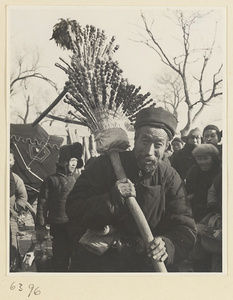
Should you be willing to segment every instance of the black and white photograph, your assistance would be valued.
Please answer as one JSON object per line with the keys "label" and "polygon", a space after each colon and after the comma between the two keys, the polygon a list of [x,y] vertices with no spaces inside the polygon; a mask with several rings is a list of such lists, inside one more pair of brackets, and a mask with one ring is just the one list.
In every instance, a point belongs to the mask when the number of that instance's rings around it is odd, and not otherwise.
{"label": "black and white photograph", "polygon": [[[120,279],[126,276],[153,278],[157,275],[164,280],[172,276],[176,281],[179,277],[210,278],[227,276],[229,255],[227,248],[227,197],[228,164],[227,155],[227,81],[227,6],[145,6],[140,6],[10,5],[6,6],[6,121],[7,127],[6,168],[7,177],[6,208],[6,275],[13,279],[9,288],[16,298],[21,290],[25,297],[46,297],[46,293],[36,283],[36,276],[49,278],[51,282],[69,275],[73,282],[92,276],[97,279],[115,276]],[[26,287],[20,281],[20,277],[31,278]],[[121,297],[111,299],[134,299]]]}

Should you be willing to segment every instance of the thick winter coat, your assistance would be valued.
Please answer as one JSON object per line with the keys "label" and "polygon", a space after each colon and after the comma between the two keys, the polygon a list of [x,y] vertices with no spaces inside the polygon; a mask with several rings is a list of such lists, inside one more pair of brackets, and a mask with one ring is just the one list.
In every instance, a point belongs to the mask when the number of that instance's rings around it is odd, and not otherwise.
{"label": "thick winter coat", "polygon": [[221,172],[214,178],[213,183],[208,191],[207,202],[207,207],[214,213],[222,213],[222,172]]}
{"label": "thick winter coat", "polygon": [[169,158],[172,166],[179,174],[182,180],[185,180],[187,175],[188,170],[194,165],[196,165],[196,161],[192,153],[192,152],[195,147],[194,145],[189,144],[185,144],[185,146],[181,149],[173,153]]}
{"label": "thick winter coat", "polygon": [[[127,177],[134,183],[136,190],[137,200],[146,218],[154,236],[162,236],[165,242],[169,258],[167,262],[170,263],[182,260],[192,248],[195,242],[196,230],[194,221],[191,217],[191,211],[187,204],[186,193],[183,183],[178,174],[174,169],[163,162],[159,162],[156,170],[153,176],[146,180],[141,180],[135,157],[132,151],[120,153],[121,160]],[[140,235],[136,224],[126,206],[120,203],[119,196],[116,192],[115,185],[116,179],[112,165],[108,156],[100,156],[92,163],[88,169],[84,171],[77,181],[73,189],[68,196],[66,204],[66,211],[71,224],[72,234],[77,243],[78,248],[78,241],[87,229],[99,230],[108,224],[113,226],[126,236],[133,238]],[[103,256],[108,255],[108,251]]]}
{"label": "thick winter coat", "polygon": [[37,218],[36,223],[37,227],[39,226],[43,226],[47,224],[55,224],[66,223],[68,222],[68,218],[65,211],[65,205],[67,196],[72,189],[75,183],[76,179],[74,175],[66,175],[62,173],[58,172],[54,174],[47,177],[42,184],[39,195],[38,199],[37,210]]}
{"label": "thick winter coat", "polygon": [[215,177],[220,171],[220,167],[218,163],[217,165],[213,166],[209,171],[205,171],[205,172],[200,169],[198,165],[192,167],[189,171],[187,175],[186,182],[186,186],[187,194],[189,195],[193,194],[194,195],[192,199],[190,201],[193,213],[193,216],[196,222],[197,222],[203,219],[210,211],[207,206],[207,201],[208,191],[210,188],[212,184]]}

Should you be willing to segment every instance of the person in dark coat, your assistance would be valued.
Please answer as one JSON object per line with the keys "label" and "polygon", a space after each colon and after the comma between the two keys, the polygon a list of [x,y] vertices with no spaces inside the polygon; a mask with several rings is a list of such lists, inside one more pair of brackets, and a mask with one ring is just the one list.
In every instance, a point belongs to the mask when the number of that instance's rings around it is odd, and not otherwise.
{"label": "person in dark coat", "polygon": [[90,152],[90,158],[86,161],[85,165],[85,169],[97,158],[97,154],[95,150],[96,149],[91,149]]}
{"label": "person in dark coat", "polygon": [[[219,223],[215,224],[215,235],[216,235],[218,231],[218,239],[222,241],[222,172],[220,172],[214,179],[212,184],[208,192],[207,201],[207,206],[210,211],[215,215],[217,215],[221,216],[221,219],[219,219]],[[221,253],[214,253],[212,257],[211,268],[211,272],[221,272],[222,270],[222,250]]]}
{"label": "person in dark coat", "polygon": [[[71,272],[153,272],[151,259],[158,262],[164,261],[169,270],[175,270],[174,266],[185,258],[194,245],[196,236],[195,222],[191,217],[191,211],[187,201],[184,185],[178,174],[173,168],[162,161],[164,153],[174,135],[177,123],[173,115],[161,108],[144,108],[137,114],[135,126],[135,145],[133,151],[120,152],[120,158],[128,179],[117,180],[108,154],[99,156],[81,175],[67,198],[66,210],[72,229],[72,234],[75,245],[71,260]],[[145,216],[155,239],[147,247],[147,252],[143,245],[138,228],[124,200],[130,196],[135,197]]]}
{"label": "person in dark coat", "polygon": [[207,206],[207,197],[208,191],[212,184],[215,177],[220,173],[221,169],[219,156],[219,152],[216,147],[211,144],[202,144],[197,147],[193,150],[193,154],[197,162],[197,165],[194,165],[189,171],[187,175],[186,182],[186,187],[187,193],[190,199],[191,207],[192,205],[193,216],[196,222],[200,221],[210,212]]}
{"label": "person in dark coat", "polygon": [[183,148],[173,153],[170,157],[171,165],[179,174],[181,178],[181,179],[185,181],[188,170],[194,165],[196,164],[196,161],[192,153],[192,152],[196,146],[201,144],[202,142],[201,136],[201,132],[198,128],[194,128],[196,129],[191,130],[187,136],[186,141],[186,143]]}
{"label": "person in dark coat", "polygon": [[208,220],[211,215],[211,207],[207,203],[207,199],[209,190],[213,182],[215,177],[221,172],[221,168],[218,149],[214,145],[210,144],[203,144],[198,146],[193,150],[193,154],[197,162],[197,165],[194,165],[189,171],[187,175],[186,182],[186,188],[187,192],[191,205],[193,213],[193,218],[197,224],[198,232],[198,237],[196,247],[194,248],[198,249],[199,255],[195,258],[193,267],[195,272],[211,272],[212,255],[206,252],[202,248],[201,243],[201,239],[203,224],[207,224]]}
{"label": "person in dark coat", "polygon": [[207,204],[208,209],[212,212],[214,213],[218,213],[222,214],[222,170],[221,172],[217,174],[217,176],[213,179],[213,183],[208,191]]}
{"label": "person in dark coat", "polygon": [[68,228],[68,218],[65,211],[65,205],[67,196],[72,189],[77,179],[76,173],[76,169],[83,166],[82,156],[83,150],[81,143],[75,143],[71,145],[61,146],[58,160],[56,173],[47,177],[42,184],[38,198],[36,223],[37,237],[38,241],[43,241],[46,234],[47,234],[46,225],[50,224],[50,233],[53,238],[52,246],[54,270],[56,272],[68,272],[71,247]]}

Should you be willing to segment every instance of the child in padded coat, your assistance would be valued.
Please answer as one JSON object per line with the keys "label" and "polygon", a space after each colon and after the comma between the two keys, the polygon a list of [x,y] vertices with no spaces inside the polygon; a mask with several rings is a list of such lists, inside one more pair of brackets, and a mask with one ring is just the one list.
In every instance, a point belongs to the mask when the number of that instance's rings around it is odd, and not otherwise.
{"label": "child in padded coat", "polygon": [[68,230],[68,218],[65,211],[65,205],[67,196],[72,189],[78,176],[76,172],[76,168],[81,168],[83,165],[82,157],[83,149],[81,143],[75,143],[71,145],[66,145],[61,147],[57,165],[56,173],[47,177],[42,184],[38,198],[36,226],[37,234],[37,239],[41,242],[46,234],[46,225],[50,224],[50,233],[53,237],[52,250],[53,254],[54,272],[67,272],[69,267],[69,260],[71,248]]}

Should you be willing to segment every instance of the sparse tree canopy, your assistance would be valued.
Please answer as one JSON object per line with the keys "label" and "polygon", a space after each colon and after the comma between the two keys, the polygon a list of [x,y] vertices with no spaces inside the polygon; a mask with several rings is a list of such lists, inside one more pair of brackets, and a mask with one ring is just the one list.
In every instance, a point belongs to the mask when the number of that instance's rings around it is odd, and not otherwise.
{"label": "sparse tree canopy", "polygon": [[[39,70],[42,68],[41,63],[40,55],[38,50],[28,49],[27,52],[22,50],[19,55],[15,55],[13,61],[11,65],[10,88],[11,104],[11,110],[14,115],[25,124],[32,121],[37,116],[47,107],[49,102],[53,101],[56,96],[60,93],[60,91],[56,83],[46,76]],[[63,109],[60,114],[57,107],[50,112],[52,115],[56,112],[57,115],[58,113],[61,117],[65,117]],[[51,121],[46,119],[42,122]]]}
{"label": "sparse tree canopy", "polygon": [[[208,45],[203,46],[200,41],[198,42],[198,34],[194,40],[196,30],[195,26],[202,22],[203,30],[205,30],[205,22],[208,22],[208,17],[212,12],[196,11],[191,12],[176,10],[170,15],[168,20],[171,26],[176,26],[179,30],[177,32],[176,41],[173,45],[173,37],[170,35],[170,47],[160,38],[154,30],[156,26],[160,26],[159,21],[157,25],[155,19],[151,19],[141,11],[141,18],[144,26],[140,30],[141,39],[136,41],[144,44],[152,49],[166,67],[165,74],[158,79],[166,88],[166,92],[158,97],[159,101],[164,103],[164,106],[180,118],[178,114],[178,108],[182,102],[186,104],[186,123],[181,131],[181,135],[186,135],[195,120],[200,116],[204,109],[210,102],[213,99],[222,95],[222,62],[218,63],[212,59],[216,46],[216,38],[217,22],[211,36],[212,41]],[[174,46],[177,42],[178,47]]]}

